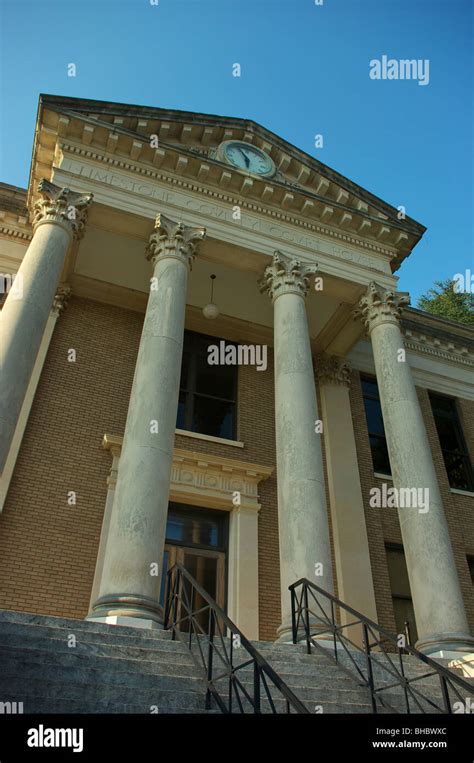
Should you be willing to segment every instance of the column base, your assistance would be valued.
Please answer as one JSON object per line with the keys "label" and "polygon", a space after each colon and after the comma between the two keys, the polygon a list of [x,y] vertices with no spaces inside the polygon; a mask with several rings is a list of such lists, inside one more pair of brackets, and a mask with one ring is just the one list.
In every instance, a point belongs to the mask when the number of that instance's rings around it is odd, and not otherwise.
{"label": "column base", "polygon": [[105,596],[98,599],[86,619],[90,621],[96,621],[110,624],[146,628],[163,628],[163,609],[155,600],[142,596],[113,595],[115,596]]}
{"label": "column base", "polygon": [[474,654],[474,638],[466,633],[453,632],[434,634],[424,637],[416,642],[415,648],[419,651],[434,659],[454,659],[459,658],[463,655],[470,655]]}
{"label": "column base", "polygon": [[[327,630],[328,626],[317,622],[310,621],[310,629],[311,637],[323,646],[329,648],[333,648],[333,638],[332,633]],[[277,630],[277,637],[274,643],[278,643],[282,644],[287,643],[293,643],[292,626],[285,623],[282,623]],[[306,636],[304,628],[300,627],[299,626],[297,634],[297,643],[306,642]]]}
{"label": "column base", "polygon": [[98,622],[112,625],[132,627],[147,629],[163,630],[163,624],[153,620],[138,617],[124,616],[95,616],[92,614],[86,617],[85,619],[90,622]]}

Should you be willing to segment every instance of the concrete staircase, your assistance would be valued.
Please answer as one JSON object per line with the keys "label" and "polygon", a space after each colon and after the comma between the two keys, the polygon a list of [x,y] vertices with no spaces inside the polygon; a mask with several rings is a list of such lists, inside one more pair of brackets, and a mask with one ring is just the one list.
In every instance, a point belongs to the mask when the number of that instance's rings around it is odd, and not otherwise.
{"label": "concrete staircase", "polygon": [[0,610],[0,702],[14,701],[23,703],[24,713],[147,713],[153,712],[164,713],[204,713],[205,686],[186,647],[171,639],[170,632],[158,630],[149,631],[131,627],[120,627],[84,621]]}
{"label": "concrete staircase", "polygon": [[[24,713],[189,713],[221,712],[214,706],[209,712],[205,710],[205,684],[186,646],[172,639],[169,632],[158,630],[148,631],[130,627],[120,627],[83,621],[0,610],[0,703],[22,702]],[[277,645],[270,642],[254,642],[255,646],[311,713],[371,713],[372,709],[367,689],[348,676],[325,656],[318,653],[307,656],[304,645]],[[249,667],[236,674],[251,694],[253,689],[253,669]],[[440,699],[439,682],[429,677],[422,684],[436,699]],[[389,692],[392,704],[403,711],[403,693],[398,688]],[[406,663],[407,674],[420,675],[426,670],[411,658]],[[278,712],[285,712],[286,705],[279,692],[272,688],[271,694]],[[217,684],[224,696],[228,690],[228,679],[225,675]],[[217,653],[214,658],[215,672],[225,671]],[[262,712],[269,712],[270,706],[262,690]],[[244,661],[247,653],[234,651],[236,661]],[[244,711],[251,712],[250,704],[243,698]],[[234,712],[239,712],[238,703],[234,701]],[[357,655],[358,660],[363,664],[363,655]]]}

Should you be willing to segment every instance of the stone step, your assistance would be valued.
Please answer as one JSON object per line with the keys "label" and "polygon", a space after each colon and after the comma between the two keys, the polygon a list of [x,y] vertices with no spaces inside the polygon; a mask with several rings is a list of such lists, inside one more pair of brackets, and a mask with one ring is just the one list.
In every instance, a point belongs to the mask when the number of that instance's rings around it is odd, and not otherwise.
{"label": "stone step", "polygon": [[75,647],[69,647],[67,641],[63,638],[45,638],[31,637],[28,633],[20,640],[14,634],[4,634],[0,628],[0,648],[5,650],[21,647],[58,653],[63,652],[70,653],[72,649],[80,653],[106,657],[125,657],[137,659],[158,660],[166,658],[172,661],[182,661],[184,657],[190,660],[189,650],[183,645],[177,642],[169,641],[162,641],[154,642],[153,646],[148,647],[138,646],[125,646],[121,644],[115,644],[112,640],[106,643],[93,641],[91,643],[88,639],[78,640]]}
{"label": "stone step", "polygon": [[9,663],[21,665],[25,672],[30,665],[38,664],[47,666],[50,671],[56,666],[66,667],[72,670],[76,667],[88,667],[102,670],[106,673],[113,672],[139,672],[144,675],[148,674],[152,675],[161,674],[181,676],[198,675],[198,671],[193,660],[187,655],[182,655],[183,660],[170,662],[167,654],[165,661],[155,659],[151,660],[135,659],[110,656],[106,657],[80,653],[72,649],[67,652],[57,652],[19,647],[15,649],[0,649],[0,668],[5,671]]}
{"label": "stone step", "polygon": [[[268,659],[269,663],[277,673],[283,675],[289,672],[296,674],[304,674],[316,679],[318,676],[325,675],[332,678],[330,680],[348,680],[347,673],[338,665],[328,660],[320,661],[316,664],[290,659],[279,659]],[[388,670],[376,667],[374,667],[374,678],[376,682],[393,683],[396,679]],[[430,687],[435,691],[439,690],[440,685],[438,677],[431,676],[420,681],[418,679],[413,683],[422,685],[426,687]],[[362,678],[360,678],[355,667],[352,666],[351,673],[355,681],[362,682]],[[365,669],[362,672],[365,677]],[[406,677],[410,678],[410,674]]]}
{"label": "stone step", "polygon": [[2,677],[2,701],[7,701],[14,696],[23,701],[27,712],[34,712],[44,704],[50,701],[72,700],[86,704],[102,703],[139,705],[143,708],[142,712],[149,713],[152,706],[157,706],[160,712],[179,711],[186,708],[195,710],[204,709],[205,688],[202,683],[199,688],[192,691],[188,690],[162,689],[158,687],[154,689],[139,689],[106,684],[93,685],[76,681],[73,676],[65,681],[48,680],[29,678],[26,688],[23,677]]}
{"label": "stone step", "polygon": [[[148,671],[143,670],[143,663],[130,661],[117,660],[100,658],[92,665],[88,656],[75,654],[48,655],[49,661],[44,661],[42,654],[33,653],[25,657],[19,658],[8,652],[6,656],[0,652],[2,675],[0,679],[0,687],[12,677],[24,676],[26,680],[35,679],[49,682],[52,666],[54,666],[54,681],[71,680],[86,684],[113,684],[128,688],[135,687],[139,689],[152,688],[172,689],[177,691],[187,688],[186,682],[193,681],[198,684],[202,681],[194,665],[186,666],[186,672],[170,675],[168,664],[148,665]],[[321,676],[316,684],[308,685],[305,675],[281,674],[282,678],[299,698],[307,697],[316,701],[319,697],[327,699],[331,691],[334,695],[337,689],[344,693],[348,701],[366,700],[367,691],[361,687],[348,685],[347,679],[335,684],[333,679]],[[252,668],[239,671],[238,678],[250,691],[253,685],[253,677]],[[218,683],[223,692],[227,691],[227,677]],[[267,680],[272,695],[279,696],[278,690]]]}
{"label": "stone step", "polygon": [[[296,683],[288,686],[300,701],[309,702],[316,704],[323,704],[327,701],[340,704],[351,703],[369,704],[370,700],[368,692],[360,689],[349,687],[336,689],[329,686],[323,687],[309,686],[306,684]],[[267,682],[269,691],[272,699],[283,700],[284,698],[277,688],[269,682]],[[253,682],[249,680],[239,680],[249,694],[253,695]],[[225,685],[223,681],[221,689],[219,681],[215,687],[223,693],[225,692]],[[266,693],[264,687],[261,685],[261,696],[263,700]]]}
{"label": "stone step", "polygon": [[[371,704],[369,690],[362,686],[352,685],[349,678],[345,683],[336,685],[332,682],[325,679],[317,682],[308,682],[301,676],[293,676],[286,674],[281,677],[294,694],[302,701],[309,700],[315,703],[324,703],[331,701],[359,702],[363,704]],[[398,708],[405,707],[405,703],[403,691],[390,689],[381,695],[386,701]],[[239,680],[249,692],[254,690],[249,676],[241,675]],[[279,696],[278,690],[268,681],[269,690],[272,696]],[[264,690],[263,685],[261,691],[263,696]]]}
{"label": "stone step", "polygon": [[90,643],[110,643],[137,646],[142,646],[152,648],[161,647],[163,643],[172,642],[172,634],[168,631],[160,631],[156,637],[144,637],[140,631],[135,634],[123,634],[120,626],[108,626],[104,629],[92,627],[86,628],[61,627],[51,624],[35,623],[29,624],[19,623],[12,621],[5,621],[0,624],[0,640],[4,635],[14,635],[20,638],[24,635],[31,637],[46,638],[50,637],[67,640],[73,635],[77,641],[86,641]]}
{"label": "stone step", "polygon": [[[311,655],[298,651],[292,652],[290,646],[290,651],[284,653],[271,647],[261,647],[259,651],[268,662],[278,664],[283,662],[310,666],[334,665],[337,670],[341,670],[330,656],[317,652]],[[420,677],[432,671],[431,667],[411,657],[408,661],[403,663],[406,677]],[[366,672],[366,663],[364,654],[353,653],[355,665],[347,655],[340,654],[339,664],[347,668],[356,675],[357,670],[356,664],[365,676]],[[386,676],[390,680],[390,671],[394,669],[381,654],[375,658],[377,662],[373,661],[372,665],[375,675]],[[426,680],[431,682],[435,685],[440,685],[439,678],[435,676],[429,676]],[[394,665],[396,669],[401,670],[399,665],[394,659]]]}
{"label": "stone step", "polygon": [[[326,702],[323,709],[323,714],[335,714],[364,714],[371,713],[371,707],[367,704],[355,703],[357,704],[347,703],[343,704],[336,702]],[[286,701],[275,699],[273,703],[277,714],[286,714],[287,710]],[[321,713],[320,706],[320,702],[317,709],[314,703],[302,700],[302,703],[307,709],[310,714]],[[253,712],[252,705],[243,697],[240,697],[245,714]],[[273,712],[270,704],[262,699],[261,704],[261,712],[267,714]],[[235,697],[233,698],[232,709],[233,713],[239,714],[241,711]],[[294,715],[296,711],[290,707],[290,713]],[[217,707],[213,703],[212,707]]]}
{"label": "stone step", "polygon": [[110,665],[97,667],[90,667],[84,662],[66,666],[55,663],[54,666],[39,661],[35,663],[30,661],[26,663],[13,659],[7,659],[2,664],[2,673],[0,677],[0,694],[4,685],[9,683],[13,679],[23,679],[28,685],[31,680],[40,681],[47,685],[54,675],[54,682],[65,682],[71,681],[90,686],[116,686],[125,689],[134,689],[138,691],[155,688],[177,692],[184,691],[202,691],[202,678],[190,672],[186,675],[168,675],[166,665],[161,665],[161,673],[144,673],[138,669],[133,672],[110,668]]}
{"label": "stone step", "polygon": [[[32,697],[25,702],[24,695],[10,694],[4,701],[23,702],[23,711],[25,715],[32,714],[150,714],[150,708],[139,704],[128,704],[113,702],[105,702],[97,701],[90,703],[66,699],[45,699],[40,696]],[[193,714],[200,713],[221,714],[217,709],[206,711],[203,706],[179,707],[179,714]],[[170,712],[162,709],[157,712],[163,714]]]}
{"label": "stone step", "polygon": [[0,610],[0,629],[3,629],[5,623],[9,623],[28,626],[31,625],[40,625],[63,629],[69,629],[73,632],[82,631],[88,631],[106,634],[110,634],[119,633],[124,636],[130,636],[137,639],[154,639],[159,638],[171,639],[171,631],[157,627],[148,629],[130,626],[116,625],[82,619],[66,618],[49,615],[44,615],[33,613],[28,613],[11,610]]}

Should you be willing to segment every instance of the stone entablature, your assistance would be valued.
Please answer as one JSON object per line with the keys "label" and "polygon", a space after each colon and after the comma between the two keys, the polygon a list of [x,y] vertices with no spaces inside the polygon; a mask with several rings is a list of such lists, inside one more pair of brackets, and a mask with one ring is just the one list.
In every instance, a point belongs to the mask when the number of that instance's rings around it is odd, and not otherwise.
{"label": "stone entablature", "polygon": [[33,235],[32,228],[29,221],[26,200],[27,193],[24,189],[6,184],[0,184],[0,237],[18,239],[22,240],[26,243],[30,241]]}
{"label": "stone entablature", "polygon": [[[309,261],[317,259],[322,276],[339,279],[350,284],[365,287],[369,281],[376,280],[387,287],[395,288],[395,281],[391,273],[389,257],[358,250],[351,245],[337,243],[329,238],[315,235],[310,230],[301,230],[285,221],[273,220],[264,215],[242,210],[241,218],[237,223],[232,217],[234,205],[240,205],[239,199],[205,199],[195,186],[193,191],[187,192],[179,187],[168,190],[163,184],[147,182],[138,193],[134,179],[125,173],[112,172],[91,163],[76,165],[66,164],[54,170],[54,181],[78,191],[86,187],[94,191],[96,204],[140,216],[136,220],[152,220],[159,211],[172,218],[183,218],[187,224],[195,226],[205,225],[209,238],[255,253],[255,259],[262,255],[267,255],[279,248],[283,249],[290,255]],[[143,224],[143,234],[134,233],[133,237],[147,239],[149,228]],[[69,166],[70,170],[62,169]]]}
{"label": "stone entablature", "polygon": [[450,363],[457,363],[474,369],[474,353],[472,349],[458,341],[452,341],[423,333],[423,331],[414,331],[406,328],[403,330],[405,347],[413,352],[431,355],[443,361],[447,361]]}
{"label": "stone entablature", "polygon": [[[239,504],[233,501],[234,492],[240,493],[241,507],[258,511],[260,507],[258,500],[258,484],[269,478],[273,472],[273,468],[245,461],[220,457],[184,449],[174,448],[173,455],[170,496],[172,500],[213,508],[217,508],[231,511],[236,508]],[[118,459],[121,453],[123,437],[108,435],[104,435],[103,447],[108,450]]]}
{"label": "stone entablature", "polygon": [[[133,181],[129,174],[142,176],[148,180],[174,186],[199,195],[225,202],[231,210],[235,205],[281,221],[340,241],[346,244],[384,256],[390,261],[396,256],[395,245],[388,242],[364,240],[348,231],[324,225],[324,220],[319,222],[303,219],[300,215],[302,210],[291,210],[288,205],[280,204],[276,208],[243,198],[241,189],[234,189],[228,186],[222,186],[218,191],[202,183],[195,183],[201,178],[187,178],[152,169],[148,169],[136,162],[129,162],[108,156],[97,151],[86,150],[81,145],[72,143],[62,144],[56,154],[53,167],[113,186],[141,195],[165,201],[154,183],[143,181]],[[364,255],[360,253],[359,263],[380,270],[391,272],[390,267],[383,267],[379,258],[363,259]],[[267,202],[264,195],[260,201]],[[103,166],[111,168],[109,172]]]}

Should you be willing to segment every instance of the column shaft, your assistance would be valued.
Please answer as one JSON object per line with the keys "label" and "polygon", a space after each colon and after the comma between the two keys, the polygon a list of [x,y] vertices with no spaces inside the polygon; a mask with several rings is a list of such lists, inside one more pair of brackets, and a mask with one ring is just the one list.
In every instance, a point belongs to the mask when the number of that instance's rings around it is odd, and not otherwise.
{"label": "column shaft", "polygon": [[315,424],[319,419],[307,319],[304,300],[307,289],[308,276],[316,270],[315,266],[305,266],[277,252],[273,264],[267,267],[264,285],[274,299],[276,435],[282,621],[279,632],[281,640],[289,640],[291,627],[291,612],[288,586],[304,576],[332,594],[333,589],[331,555],[320,434]]}
{"label": "column shaft", "polygon": [[0,474],[4,468],[23,402],[59,281],[67,252],[72,236],[82,232],[85,221],[85,210],[90,202],[92,196],[82,196],[57,187],[43,180],[38,187],[44,198],[36,203],[34,214],[34,236],[20,266],[17,276],[20,294],[10,292],[0,314]]}
{"label": "column shaft", "polygon": [[93,607],[93,617],[117,616],[138,618],[147,621],[161,622],[159,595],[178,400],[183,343],[188,270],[193,238],[203,238],[205,229],[188,229],[161,216],[157,220],[158,233],[152,237],[155,266],[132,387],[114,500],[102,568],[99,596]]}
{"label": "column shaft", "polygon": [[410,490],[413,495],[426,495],[429,500],[428,507],[399,507],[398,512],[419,637],[417,648],[427,653],[448,655],[450,651],[474,649],[474,641],[470,636],[449,533],[429,443],[410,367],[403,354],[404,343],[398,320],[402,305],[409,301],[406,296],[386,292],[372,283],[367,296],[361,300],[361,312],[370,331],[385,430],[394,486],[400,496],[400,490]]}

